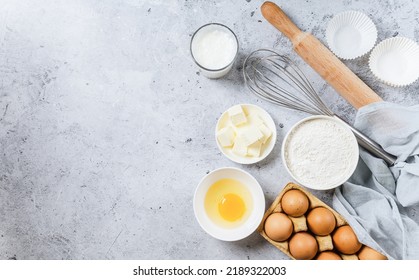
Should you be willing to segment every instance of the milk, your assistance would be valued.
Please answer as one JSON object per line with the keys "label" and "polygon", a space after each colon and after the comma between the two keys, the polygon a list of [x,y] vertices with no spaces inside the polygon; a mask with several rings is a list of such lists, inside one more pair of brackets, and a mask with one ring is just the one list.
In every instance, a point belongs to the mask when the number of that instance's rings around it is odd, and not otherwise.
{"label": "milk", "polygon": [[203,26],[195,32],[191,42],[191,52],[194,59],[204,76],[211,78],[219,78],[227,74],[231,70],[238,51],[238,42],[236,36],[230,29],[223,25],[215,23],[211,23]]}

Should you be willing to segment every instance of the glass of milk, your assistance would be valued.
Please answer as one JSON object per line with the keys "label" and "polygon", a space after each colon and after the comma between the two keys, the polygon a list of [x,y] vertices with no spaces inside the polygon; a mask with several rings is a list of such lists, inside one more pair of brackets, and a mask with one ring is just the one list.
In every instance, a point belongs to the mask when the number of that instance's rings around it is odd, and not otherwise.
{"label": "glass of milk", "polygon": [[192,36],[190,47],[191,54],[195,62],[200,69],[203,75],[209,78],[219,78],[227,74],[231,69],[237,56],[239,46],[237,38],[233,31],[225,25],[217,23],[209,23],[199,28]]}

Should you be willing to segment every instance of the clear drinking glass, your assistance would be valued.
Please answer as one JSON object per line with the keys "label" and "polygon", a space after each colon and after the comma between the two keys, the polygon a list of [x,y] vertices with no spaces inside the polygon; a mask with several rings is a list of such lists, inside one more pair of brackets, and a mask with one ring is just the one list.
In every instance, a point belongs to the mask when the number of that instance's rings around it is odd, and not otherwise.
{"label": "clear drinking glass", "polygon": [[[206,77],[214,79],[219,78],[227,74],[231,69],[237,57],[239,46],[238,40],[236,35],[231,29],[224,25],[219,23],[210,23],[202,26],[194,33],[191,39],[190,48],[191,54],[193,59],[200,69],[201,73]],[[231,35],[234,39],[236,46],[234,56],[232,59],[220,67],[216,69],[209,68],[204,66],[202,62],[197,59],[197,54],[202,46],[199,45],[199,41],[204,36],[210,32],[215,30],[219,31],[224,32]],[[211,55],[216,55],[215,53]]]}

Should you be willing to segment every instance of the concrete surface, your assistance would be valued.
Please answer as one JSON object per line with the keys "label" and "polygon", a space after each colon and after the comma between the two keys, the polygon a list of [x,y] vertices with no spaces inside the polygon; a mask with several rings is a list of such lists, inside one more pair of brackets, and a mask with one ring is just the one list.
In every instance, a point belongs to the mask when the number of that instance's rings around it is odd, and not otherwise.
{"label": "concrete surface", "polygon": [[[122,0],[28,1],[0,0],[0,259],[288,259],[256,233],[240,242],[227,243],[213,239],[203,231],[195,220],[192,207],[194,189],[201,178],[211,170],[224,166],[237,166],[250,172],[262,185],[269,205],[290,178],[282,165],[279,152],[282,139],[290,126],[306,115],[274,106],[256,98],[244,87],[241,72],[242,58],[252,50],[263,47],[275,48],[292,57],[306,72],[329,106],[351,122],[356,112],[291,51],[290,43],[262,18],[259,8],[262,1],[251,0],[221,1],[154,1]],[[324,30],[329,19],[336,13],[347,10],[359,10],[369,15],[377,25],[379,40],[400,35],[419,41],[419,1],[314,1],[282,1],[278,1],[301,28],[312,33],[324,42]],[[278,127],[278,140],[272,154],[260,164],[242,166],[231,162],[218,151],[214,139],[214,126],[221,113],[230,106],[242,102],[258,104],[271,113]],[[240,57],[231,73],[221,80],[209,80],[200,75],[189,54],[189,43],[192,33],[207,22],[222,22],[237,32],[240,44]],[[367,56],[345,63],[386,100],[408,105],[419,103],[419,82],[405,88],[395,89],[376,81],[367,68]],[[315,193],[330,204],[331,191]],[[418,207],[409,209],[409,215],[419,222]]]}

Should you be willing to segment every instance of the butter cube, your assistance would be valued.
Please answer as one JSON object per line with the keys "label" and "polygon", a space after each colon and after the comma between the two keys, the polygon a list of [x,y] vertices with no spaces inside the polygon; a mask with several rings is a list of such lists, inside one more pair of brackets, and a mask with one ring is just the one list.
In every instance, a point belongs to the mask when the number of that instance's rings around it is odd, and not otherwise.
{"label": "butter cube", "polygon": [[261,131],[264,136],[262,140],[262,142],[264,145],[271,136],[272,134],[272,131],[263,123],[258,126],[258,127],[260,131]]}
{"label": "butter cube", "polygon": [[264,123],[263,119],[259,116],[259,114],[253,112],[249,114],[247,118],[248,118],[248,122],[252,125],[254,125],[258,126]]}
{"label": "butter cube", "polygon": [[244,143],[247,147],[251,145],[264,138],[264,134],[256,127],[255,126],[251,126],[245,130],[241,135],[241,136],[243,139]]}
{"label": "butter cube", "polygon": [[222,147],[230,147],[232,146],[234,142],[235,134],[233,128],[230,126],[228,126],[221,129],[217,132],[217,138],[219,142]]}
{"label": "butter cube", "polygon": [[232,150],[233,153],[239,156],[246,156],[248,151],[247,144],[246,146],[242,137],[238,136],[239,137],[236,137]]}
{"label": "butter cube", "polygon": [[258,141],[253,144],[249,146],[248,147],[247,154],[250,156],[255,157],[259,157],[261,152],[262,144],[262,142],[260,141]]}
{"label": "butter cube", "polygon": [[228,110],[228,113],[230,117],[231,122],[236,126],[243,124],[247,122],[247,119],[245,114],[241,106],[242,105],[235,105]]}

